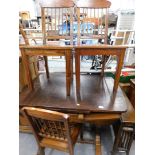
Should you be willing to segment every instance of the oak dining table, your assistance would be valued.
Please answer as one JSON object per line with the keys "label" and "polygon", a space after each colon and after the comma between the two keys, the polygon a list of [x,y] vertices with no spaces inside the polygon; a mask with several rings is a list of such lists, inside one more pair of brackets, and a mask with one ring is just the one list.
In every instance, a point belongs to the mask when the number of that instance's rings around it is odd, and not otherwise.
{"label": "oak dining table", "polygon": [[[20,93],[20,97],[19,102],[20,109],[25,106],[36,107],[67,113],[70,115],[70,122],[81,123],[89,123],[93,124],[97,126],[104,125],[110,125],[119,120],[120,120],[122,113],[127,112],[127,102],[126,98],[119,85],[117,91],[113,92],[114,80],[110,77],[105,77],[103,78],[99,75],[86,75],[88,74],[81,75],[81,90],[79,93],[75,87],[76,83],[76,78],[74,74],[72,82],[70,96],[66,96],[66,86],[65,82],[66,77],[65,73],[51,73],[48,80],[46,77],[46,74],[42,73],[38,77],[34,82],[34,90],[32,91],[26,88]],[[95,149],[96,155],[101,155],[101,145],[100,134],[96,131],[95,144]],[[22,124],[21,127],[22,129]]]}

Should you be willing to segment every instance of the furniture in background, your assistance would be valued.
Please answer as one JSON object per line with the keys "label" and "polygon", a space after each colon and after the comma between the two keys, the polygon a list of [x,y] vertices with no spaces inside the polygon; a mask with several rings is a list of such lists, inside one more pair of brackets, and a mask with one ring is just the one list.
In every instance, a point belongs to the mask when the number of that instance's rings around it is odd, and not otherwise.
{"label": "furniture in background", "polygon": [[[20,50],[19,63],[19,91],[21,92],[23,88],[27,85],[28,85],[28,82],[26,76],[26,71],[24,66],[23,59],[21,55],[21,51]],[[31,79],[33,80],[37,78],[36,77],[38,76],[38,69],[37,65],[38,61],[37,63],[38,60],[36,56],[34,56],[27,58],[28,61],[27,62],[29,66],[31,75]],[[19,24],[19,29],[22,36],[24,40],[25,44],[25,45],[29,45],[29,41],[24,31],[23,32],[23,28],[21,24]]]}
{"label": "furniture in background", "polygon": [[128,155],[129,155],[130,149],[133,141],[135,137],[135,111],[132,104],[131,103],[127,97],[126,95],[127,107],[127,112],[123,113],[119,121],[116,122],[113,126],[115,133],[115,139],[113,147],[112,154],[113,155],[117,154],[117,152],[124,152]]}
{"label": "furniture in background", "polygon": [[128,97],[131,102],[131,103],[135,110],[135,79],[131,79],[130,81],[130,85]]}
{"label": "furniture in background", "polygon": [[31,27],[30,16],[30,12],[28,11],[20,11],[19,13],[20,21],[23,27],[26,28],[30,28]]}
{"label": "furniture in background", "polygon": [[135,110],[135,79],[129,79],[131,80],[127,83],[121,83],[119,84],[122,89],[126,94],[132,105]]}
{"label": "furniture in background", "polygon": [[116,30],[134,30],[135,23],[134,25],[135,21],[135,11],[133,10],[122,10],[118,11],[118,17],[116,26]]}
{"label": "furniture in background", "polygon": [[20,10],[19,15],[22,19],[23,20],[30,20],[30,12],[28,11],[21,11]]}
{"label": "furniture in background", "polygon": [[[21,91],[25,88],[24,87],[28,85],[28,82],[26,76],[26,72],[24,67],[23,60],[21,56],[19,56],[19,92],[23,92]],[[37,78],[38,74],[37,62],[37,58],[34,56],[30,58],[29,57],[28,62],[31,74],[31,79],[34,80]]]}
{"label": "furniture in background", "polygon": [[32,129],[34,135],[36,139],[38,146],[38,155],[45,155],[45,151],[44,150],[46,147],[51,148],[53,148],[62,151],[69,152],[69,155],[74,155],[74,146],[77,140],[80,129],[80,125],[76,123],[77,124],[73,124],[69,123],[69,117],[71,117],[67,114],[62,113],[54,111],[47,110],[38,108],[30,107],[24,107],[22,110],[30,125]]}
{"label": "furniture in background", "polygon": [[110,32],[112,33],[111,36],[111,44],[116,45],[123,45],[132,44],[133,41],[134,43],[134,35],[135,31],[133,30],[114,30]]}
{"label": "furniture in background", "polygon": [[[118,12],[118,16],[116,28],[115,30],[111,31],[112,35],[111,36],[111,44],[114,45],[126,45],[135,44],[135,30],[134,32],[135,13],[133,10],[128,10],[124,11],[122,10]],[[125,65],[133,65],[134,61],[135,61],[134,58],[135,50],[132,46],[132,48],[129,48],[126,50],[124,62]]]}
{"label": "furniture in background", "polygon": [[126,152],[126,155],[129,155],[130,150],[132,143],[134,139],[135,133],[135,123],[129,122],[125,123],[127,122],[121,122],[121,124],[118,131],[115,141],[112,153],[112,155],[114,155],[118,152]]}

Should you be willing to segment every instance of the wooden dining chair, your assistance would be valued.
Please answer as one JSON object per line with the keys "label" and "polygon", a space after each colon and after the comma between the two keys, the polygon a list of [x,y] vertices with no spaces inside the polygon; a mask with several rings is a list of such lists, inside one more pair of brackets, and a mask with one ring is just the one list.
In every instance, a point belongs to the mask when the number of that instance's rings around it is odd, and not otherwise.
{"label": "wooden dining chair", "polygon": [[115,136],[114,147],[113,145],[112,155],[116,155],[119,152],[124,152],[127,154],[125,155],[129,155],[129,154],[132,144],[133,141],[135,136],[135,123],[131,122],[121,122],[121,124],[118,131],[117,135]]}
{"label": "wooden dining chair", "polygon": [[[73,10],[74,4],[72,0],[51,0],[49,1],[44,1],[40,3],[41,9],[42,28],[43,40],[43,44],[50,44],[50,41],[57,41],[63,43],[61,44],[73,45],[73,14],[74,8]],[[73,77],[72,73],[73,71],[73,54],[71,57],[71,77]],[[48,69],[48,61],[47,57],[44,57],[46,61],[45,62],[47,63],[45,63]],[[47,75],[49,78],[49,72],[47,69]]]}
{"label": "wooden dining chair", "polygon": [[23,26],[20,22],[19,24],[19,31],[21,34],[23,38],[26,45],[30,45],[28,38],[26,35],[26,34],[23,29]]}
{"label": "wooden dining chair", "polygon": [[[24,67],[23,58],[24,57],[20,57],[19,67],[19,71],[20,87],[20,91],[22,91],[22,90],[25,86],[26,84],[27,86],[28,82],[26,78],[26,72]],[[28,59],[30,69],[31,73],[31,78],[34,79],[38,76],[38,58],[35,56],[30,56]],[[29,39],[23,29],[23,27],[21,23],[19,23],[19,29],[20,33],[22,36],[25,43],[25,45],[30,45],[30,43]]]}
{"label": "wooden dining chair", "polygon": [[29,107],[25,107],[21,109],[27,119],[32,129],[34,135],[36,139],[38,146],[38,155],[45,155],[45,150],[44,152],[45,147],[53,148],[62,151],[67,152],[71,155],[75,154],[74,153],[74,146],[77,140],[80,129],[80,125],[78,124],[70,124],[69,121],[69,117],[71,117],[67,114],[62,113],[54,111],[47,110],[38,108]]}
{"label": "wooden dining chair", "polygon": [[52,40],[52,41],[56,40],[58,41],[62,40],[65,42],[67,42],[68,41],[70,45],[73,45],[73,18],[74,4],[72,0],[51,0],[49,1],[47,3],[47,1],[40,3],[41,9],[42,28],[43,38],[43,43],[46,44],[48,40]]}
{"label": "wooden dining chair", "polygon": [[[79,0],[75,3],[77,8],[76,10],[78,26],[78,31],[77,36],[78,44],[84,43],[86,39],[89,45],[90,44],[95,44],[93,45],[100,44],[107,44],[108,36],[108,11],[112,3],[106,0],[88,0],[82,1],[84,0]],[[102,67],[101,76],[103,76],[104,72],[105,65],[107,57],[107,56],[102,55]]]}
{"label": "wooden dining chair", "polygon": [[[19,31],[21,34],[24,40],[25,44],[26,45],[30,45],[30,43],[29,39],[26,34],[24,30],[23,31],[23,27],[21,23],[19,23]],[[35,64],[36,62],[36,61],[40,61],[44,60],[45,64],[46,75],[48,79],[49,77],[49,71],[48,67],[47,56],[44,56],[43,59],[40,55],[39,57],[36,58],[35,56]],[[37,43],[35,39],[34,38],[33,40],[35,43],[36,45]],[[38,67],[38,64],[37,65]]]}

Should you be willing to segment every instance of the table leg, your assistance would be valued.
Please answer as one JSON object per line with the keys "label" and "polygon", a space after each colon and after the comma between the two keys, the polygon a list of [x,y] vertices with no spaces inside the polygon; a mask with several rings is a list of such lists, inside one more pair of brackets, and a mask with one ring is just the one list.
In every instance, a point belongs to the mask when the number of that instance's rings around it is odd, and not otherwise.
{"label": "table leg", "polygon": [[70,96],[70,90],[71,76],[71,51],[66,51],[66,88],[67,96]]}
{"label": "table leg", "polygon": [[113,91],[117,91],[118,86],[120,77],[121,71],[123,64],[124,58],[125,50],[120,51],[120,54],[118,56],[117,64],[117,68],[115,76],[114,85]]}
{"label": "table leg", "polygon": [[104,76],[104,72],[106,61],[106,56],[104,55],[102,55],[102,63],[101,76],[102,78]]}
{"label": "table leg", "polygon": [[96,141],[95,145],[96,144],[95,146],[96,148],[95,147],[96,155],[101,155],[101,141],[99,133],[96,131]]}
{"label": "table leg", "polygon": [[47,56],[44,56],[45,66],[46,74],[47,78],[49,78],[49,74],[48,61]]}
{"label": "table leg", "polygon": [[80,56],[78,52],[75,52],[75,62],[76,76],[76,89],[78,93],[80,89]]}
{"label": "table leg", "polygon": [[31,74],[29,66],[29,62],[28,57],[29,56],[25,55],[25,50],[23,49],[21,49],[22,59],[26,74],[27,81],[28,85],[28,88],[32,91],[34,87],[33,88],[33,83],[31,78]]}
{"label": "table leg", "polygon": [[45,155],[45,148],[39,146],[38,148],[37,155]]}
{"label": "table leg", "polygon": [[73,67],[74,69],[73,64],[73,54],[71,52],[71,78],[73,81]]}

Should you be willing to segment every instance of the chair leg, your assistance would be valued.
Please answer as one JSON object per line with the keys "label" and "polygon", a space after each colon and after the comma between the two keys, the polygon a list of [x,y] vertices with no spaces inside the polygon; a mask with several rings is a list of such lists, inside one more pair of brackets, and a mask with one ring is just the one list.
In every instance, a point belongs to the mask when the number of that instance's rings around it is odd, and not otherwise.
{"label": "chair leg", "polygon": [[105,76],[104,75],[104,71],[106,62],[106,56],[102,55],[102,64],[101,73],[101,77]]}
{"label": "chair leg", "polygon": [[116,151],[113,150],[111,153],[111,155],[116,155]]}
{"label": "chair leg", "polygon": [[74,151],[73,147],[70,147],[69,150],[69,155],[74,155]]}
{"label": "chair leg", "polygon": [[44,148],[39,146],[38,149],[37,155],[45,155],[45,153]]}
{"label": "chair leg", "polygon": [[45,65],[46,75],[49,80],[49,74],[48,61],[47,56],[44,56]]}
{"label": "chair leg", "polygon": [[127,150],[126,155],[129,155],[129,151],[128,152]]}
{"label": "chair leg", "polygon": [[81,130],[80,135],[80,140],[84,141],[83,140],[83,130]]}

